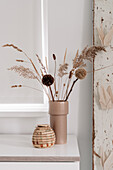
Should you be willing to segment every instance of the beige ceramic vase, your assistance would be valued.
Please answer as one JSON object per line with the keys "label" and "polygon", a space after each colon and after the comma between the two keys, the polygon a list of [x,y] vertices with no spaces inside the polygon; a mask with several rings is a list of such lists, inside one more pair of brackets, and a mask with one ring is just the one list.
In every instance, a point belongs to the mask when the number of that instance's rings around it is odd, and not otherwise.
{"label": "beige ceramic vase", "polygon": [[50,101],[49,104],[49,108],[50,120],[50,124],[51,128],[55,131],[56,137],[56,144],[63,144],[67,143],[67,122],[68,106],[68,102],[66,101],[67,102],[61,101],[54,101],[56,102]]}

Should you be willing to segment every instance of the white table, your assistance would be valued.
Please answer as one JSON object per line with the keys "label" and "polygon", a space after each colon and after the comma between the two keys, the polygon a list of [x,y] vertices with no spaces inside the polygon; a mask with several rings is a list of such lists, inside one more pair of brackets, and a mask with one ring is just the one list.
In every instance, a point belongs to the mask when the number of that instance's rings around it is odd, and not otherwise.
{"label": "white table", "polygon": [[73,170],[79,170],[80,158],[80,156],[76,136],[72,135],[68,135],[68,137],[67,144],[61,145],[54,145],[54,146],[50,148],[42,149],[34,148],[32,144],[32,136],[30,135],[0,135],[0,169],[5,170],[9,170],[9,169],[13,170],[14,169],[19,170],[19,169],[23,170],[27,169],[28,170],[40,168],[40,170],[44,170],[44,169],[48,170],[52,170],[54,167],[54,170],[58,169],[59,168],[61,169],[63,166],[63,169],[68,170],[68,169]]}

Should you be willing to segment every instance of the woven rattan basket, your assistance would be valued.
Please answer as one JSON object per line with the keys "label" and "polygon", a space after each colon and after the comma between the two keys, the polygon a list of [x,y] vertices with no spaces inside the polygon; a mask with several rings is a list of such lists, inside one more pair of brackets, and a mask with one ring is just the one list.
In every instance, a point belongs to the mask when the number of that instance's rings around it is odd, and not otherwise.
{"label": "woven rattan basket", "polygon": [[45,125],[38,125],[34,131],[32,138],[32,142],[34,146],[34,147],[39,148],[45,148],[52,147],[55,143],[55,134],[54,132],[49,125],[43,124]]}

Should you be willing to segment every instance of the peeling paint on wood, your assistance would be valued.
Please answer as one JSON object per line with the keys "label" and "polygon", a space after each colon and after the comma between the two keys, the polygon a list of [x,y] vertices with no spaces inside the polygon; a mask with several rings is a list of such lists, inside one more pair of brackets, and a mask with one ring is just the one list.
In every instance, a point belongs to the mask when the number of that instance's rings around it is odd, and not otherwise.
{"label": "peeling paint on wood", "polygon": [[[94,129],[93,134],[95,138],[93,140],[94,145],[93,148],[94,153],[93,154],[93,159],[94,157],[93,164],[93,169],[96,170],[112,170],[113,168],[113,117],[113,106],[111,109],[107,109],[103,110],[100,105],[99,100],[99,90],[100,86],[103,86],[106,90],[109,85],[111,88],[113,93],[113,43],[113,39],[112,37],[110,44],[106,49],[107,52],[99,52],[99,53],[96,57],[94,63],[94,70],[97,70],[103,67],[107,67],[106,68],[98,71],[94,71],[94,111],[93,115],[94,121]],[[106,35],[112,27],[113,25],[113,0],[94,0],[94,44],[97,45],[101,45],[101,41],[100,41],[97,29],[97,27],[100,28],[101,23],[103,26],[104,34]],[[103,148],[103,151],[101,151],[101,148]]]}

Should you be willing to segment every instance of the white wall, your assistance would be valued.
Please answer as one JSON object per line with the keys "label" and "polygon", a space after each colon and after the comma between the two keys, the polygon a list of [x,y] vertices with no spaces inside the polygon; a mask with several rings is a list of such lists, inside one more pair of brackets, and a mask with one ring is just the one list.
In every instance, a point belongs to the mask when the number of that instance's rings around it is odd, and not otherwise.
{"label": "white wall", "polygon": [[[66,46],[68,49],[68,56],[69,60],[73,58],[78,48],[81,49],[88,44],[90,45],[92,41],[92,1],[90,0],[49,0],[49,5],[48,3],[49,11],[48,15],[49,19],[48,27],[49,25],[49,39],[48,43],[49,47],[49,56],[50,70],[52,70],[53,61],[52,58],[52,53],[56,54],[58,58],[58,61],[62,61],[64,53]],[[68,118],[68,133],[74,133],[78,136],[78,140],[80,148],[81,160],[81,170],[91,170],[91,157],[92,125],[92,76],[93,75],[89,74],[86,79],[77,84],[72,95],[70,99],[70,108]],[[4,118],[0,118],[0,132],[4,133],[6,132],[21,133],[31,133],[37,123],[44,123],[48,120],[45,118],[38,119],[30,118],[13,118],[6,119]],[[88,69],[91,70],[91,66],[89,66]]]}
{"label": "white wall", "polygon": [[[66,46],[68,49],[68,58],[69,62],[75,55],[77,49],[83,49],[85,45],[90,45],[92,42],[92,2],[91,0],[49,0],[49,55],[49,59],[51,67],[51,71],[52,69],[52,53],[55,53],[58,58],[59,61],[62,62],[64,53]],[[93,75],[89,74],[86,79],[76,84],[76,86],[70,99],[70,109],[68,117],[68,132],[77,134],[80,148],[81,160],[81,170],[91,170],[91,154],[92,128],[92,76]],[[88,70],[91,70],[91,66],[89,66]]]}

